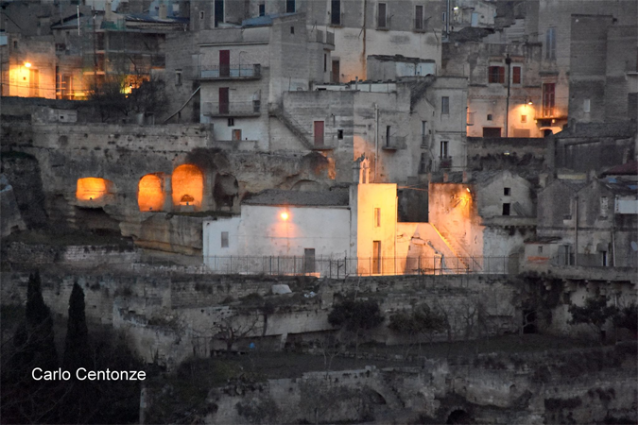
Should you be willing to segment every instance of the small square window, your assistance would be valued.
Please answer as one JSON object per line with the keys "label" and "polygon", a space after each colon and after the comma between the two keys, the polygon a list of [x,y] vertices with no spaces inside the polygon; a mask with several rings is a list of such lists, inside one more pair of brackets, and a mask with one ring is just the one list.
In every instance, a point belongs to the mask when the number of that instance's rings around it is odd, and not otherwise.
{"label": "small square window", "polygon": [[504,196],[510,196],[511,194],[511,188],[505,187],[504,190]]}
{"label": "small square window", "polygon": [[339,140],[343,139],[343,130],[341,129],[339,129],[337,135],[338,139],[341,139]]}
{"label": "small square window", "polygon": [[521,115],[520,120],[521,118],[521,123],[527,123],[527,115]]}
{"label": "small square window", "polygon": [[223,232],[221,232],[221,248],[228,248],[229,246],[229,233],[225,231]]}
{"label": "small square window", "polygon": [[488,114],[487,116],[487,120],[490,121],[494,120],[493,119],[493,115],[492,114]]}
{"label": "small square window", "polygon": [[293,25],[291,28],[290,26],[290,33],[293,34],[295,33],[295,30]]}
{"label": "small square window", "polygon": [[539,254],[543,253],[543,246],[538,246],[538,252]]}
{"label": "small square window", "polygon": [[228,118],[228,124],[227,122],[228,127],[233,127],[235,125],[234,118]]}

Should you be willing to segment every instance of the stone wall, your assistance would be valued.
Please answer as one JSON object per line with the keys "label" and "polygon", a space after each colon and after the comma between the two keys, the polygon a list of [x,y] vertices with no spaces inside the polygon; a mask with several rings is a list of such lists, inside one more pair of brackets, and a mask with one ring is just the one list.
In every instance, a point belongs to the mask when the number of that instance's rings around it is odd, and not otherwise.
{"label": "stone wall", "polygon": [[534,177],[547,166],[547,139],[533,138],[495,138],[467,137],[467,144],[468,170],[500,170],[505,169],[517,171],[522,177]]}
{"label": "stone wall", "polygon": [[[636,413],[633,407],[637,390],[635,379],[635,347],[617,347],[604,350],[579,350],[560,353],[555,352],[506,355],[482,355],[472,358],[455,358],[424,361],[420,368],[377,369],[373,366],[358,370],[307,373],[297,379],[275,379],[262,383],[232,381],[226,387],[212,389],[206,402],[209,412],[205,423],[244,423],[256,421],[249,413],[255,406],[262,406],[261,412],[270,415],[266,420],[275,423],[360,421],[438,423],[449,423],[452,412],[460,411],[477,423],[515,423],[519,424],[571,422],[576,423],[602,422],[614,418],[635,421]],[[596,364],[595,371],[588,369]]]}

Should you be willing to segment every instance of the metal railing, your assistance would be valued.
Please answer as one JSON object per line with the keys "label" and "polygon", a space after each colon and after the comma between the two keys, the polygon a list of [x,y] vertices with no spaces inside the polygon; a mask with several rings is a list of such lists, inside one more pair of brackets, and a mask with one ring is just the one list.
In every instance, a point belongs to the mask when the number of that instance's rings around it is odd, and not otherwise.
{"label": "metal railing", "polygon": [[261,78],[261,64],[246,64],[236,65],[220,65],[208,66],[202,69],[200,75],[202,79],[215,79],[244,78],[248,79],[253,78]]}
{"label": "metal railing", "polygon": [[518,264],[518,259],[509,257],[473,257],[469,258],[453,257],[411,257],[405,258],[385,257],[381,258],[367,257],[341,257],[267,256],[206,256],[203,261],[209,272],[219,274],[254,274],[277,275],[308,275],[335,278],[342,278],[348,276],[403,275],[447,275],[470,274],[508,274],[517,272]]}
{"label": "metal railing", "polygon": [[205,102],[204,107],[203,114],[210,116],[228,116],[232,117],[241,116],[256,116],[260,114],[260,110],[261,102],[257,100],[252,101],[236,102]]}
{"label": "metal railing", "polygon": [[602,253],[592,254],[577,254],[571,253],[568,255],[557,255],[551,258],[551,265],[557,267],[570,267],[599,268],[621,268],[638,269],[638,256],[616,256],[614,259],[610,253],[607,253],[604,257]]}

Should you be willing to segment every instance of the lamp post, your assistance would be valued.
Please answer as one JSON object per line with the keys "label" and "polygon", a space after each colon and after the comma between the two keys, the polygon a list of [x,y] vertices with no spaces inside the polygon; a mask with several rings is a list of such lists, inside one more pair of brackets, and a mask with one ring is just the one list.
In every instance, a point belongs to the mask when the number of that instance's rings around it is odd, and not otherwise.
{"label": "lamp post", "polygon": [[239,65],[238,74],[240,78],[241,76],[241,55],[244,53],[248,53],[245,51],[240,51],[239,54]]}

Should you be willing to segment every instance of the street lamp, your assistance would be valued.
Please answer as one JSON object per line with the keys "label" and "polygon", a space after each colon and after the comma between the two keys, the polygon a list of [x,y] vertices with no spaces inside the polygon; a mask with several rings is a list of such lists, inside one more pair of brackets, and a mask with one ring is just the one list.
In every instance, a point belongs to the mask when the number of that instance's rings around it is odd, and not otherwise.
{"label": "street lamp", "polygon": [[25,62],[24,66],[27,68],[31,68],[32,64],[29,62]]}

